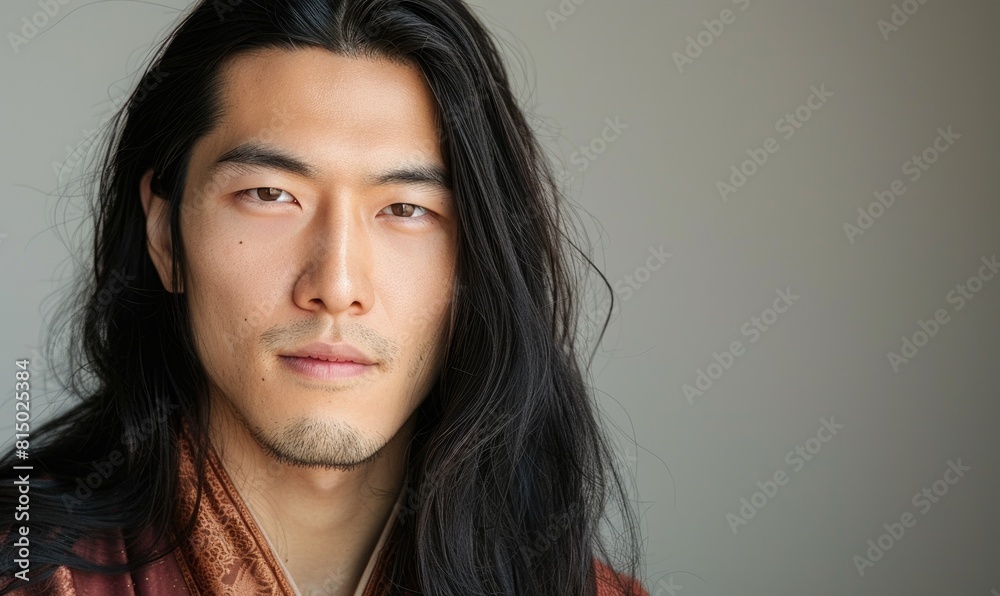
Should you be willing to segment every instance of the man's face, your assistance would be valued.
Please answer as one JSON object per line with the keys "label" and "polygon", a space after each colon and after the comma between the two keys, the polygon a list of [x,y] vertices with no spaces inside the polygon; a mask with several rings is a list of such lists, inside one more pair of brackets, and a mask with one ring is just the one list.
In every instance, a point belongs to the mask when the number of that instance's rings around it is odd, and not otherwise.
{"label": "man's face", "polygon": [[[450,191],[419,174],[444,173],[432,93],[417,68],[387,62],[348,58],[318,48],[291,51],[273,50],[235,57],[223,71],[221,123],[193,147],[179,224],[187,262],[183,287],[189,306],[197,353],[210,379],[213,413],[249,431],[265,449],[289,463],[350,467],[368,460],[396,434],[427,394],[438,372],[454,283],[457,219]],[[352,345],[376,364],[336,364],[307,356],[322,351],[306,346],[315,342]],[[300,165],[263,156],[262,151],[294,158]],[[161,278],[169,289],[169,270],[158,262]]]}

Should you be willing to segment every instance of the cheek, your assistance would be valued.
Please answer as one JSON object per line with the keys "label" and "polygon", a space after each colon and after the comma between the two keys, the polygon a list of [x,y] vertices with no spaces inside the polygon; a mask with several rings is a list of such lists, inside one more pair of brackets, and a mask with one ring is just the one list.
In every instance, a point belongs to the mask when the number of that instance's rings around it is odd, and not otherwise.
{"label": "cheek", "polygon": [[198,356],[212,376],[237,374],[243,377],[242,371],[254,347],[253,343],[261,326],[265,324],[273,309],[274,304],[254,298],[260,293],[254,289],[255,270],[246,268],[241,261],[246,258],[237,251],[226,250],[217,243],[197,245],[197,251],[192,251],[189,257],[190,282],[186,287],[193,334]]}
{"label": "cheek", "polygon": [[419,377],[423,374],[426,375],[437,369],[439,354],[439,342],[434,337],[435,332],[437,332],[437,328],[426,328],[426,336],[431,338],[416,346],[415,351],[406,375],[408,379],[415,379]]}
{"label": "cheek", "polygon": [[[184,241],[189,273],[188,277],[193,291],[192,302],[211,319],[214,326],[229,325],[232,332],[232,324],[247,319],[261,319],[266,314],[261,309],[268,304],[261,297],[266,295],[264,282],[276,280],[275,274],[282,266],[266,256],[281,253],[272,245],[241,223],[237,218],[225,217],[223,209],[191,222],[190,235]],[[266,239],[275,235],[262,234]]]}
{"label": "cheek", "polygon": [[383,278],[383,289],[408,303],[419,303],[421,310],[438,305],[450,299],[456,259],[454,233],[445,229],[426,236],[394,238],[390,236],[385,238],[376,235],[374,240],[378,245],[377,255],[381,255],[377,268],[388,273]]}
{"label": "cheek", "polygon": [[410,316],[406,321],[404,333],[400,339],[401,344],[406,353],[405,376],[413,382],[424,383],[440,367],[440,360],[447,337],[448,325],[450,320],[451,278],[442,276],[432,278],[428,277],[422,278],[426,285],[416,286],[421,292],[414,292],[415,302],[411,303],[409,308]]}
{"label": "cheek", "polygon": [[189,295],[190,313],[196,353],[211,377],[228,376],[227,370],[243,359],[235,357],[246,347],[237,322],[237,310],[232,303],[231,297],[226,294],[227,289],[208,281],[204,278],[196,278],[197,282],[190,287],[194,290]]}
{"label": "cheek", "polygon": [[393,328],[389,330],[401,347],[412,358],[426,352],[436,344],[438,331],[447,321],[453,285],[453,262],[445,256],[444,250],[429,251],[424,246],[424,250],[393,254],[394,258],[384,260],[381,267],[381,299]]}

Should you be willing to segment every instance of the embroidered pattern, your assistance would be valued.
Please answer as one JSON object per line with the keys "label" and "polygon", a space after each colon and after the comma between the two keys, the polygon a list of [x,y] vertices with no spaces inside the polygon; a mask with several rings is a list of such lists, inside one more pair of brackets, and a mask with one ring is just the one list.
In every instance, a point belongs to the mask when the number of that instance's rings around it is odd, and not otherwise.
{"label": "embroidered pattern", "polygon": [[[187,542],[174,553],[192,594],[294,596],[295,592],[287,580],[265,539],[233,485],[214,451],[209,448],[207,456],[205,482],[195,525]],[[180,456],[178,510],[182,519],[188,519],[193,511],[197,494],[196,477],[191,444],[185,435],[180,440]]]}

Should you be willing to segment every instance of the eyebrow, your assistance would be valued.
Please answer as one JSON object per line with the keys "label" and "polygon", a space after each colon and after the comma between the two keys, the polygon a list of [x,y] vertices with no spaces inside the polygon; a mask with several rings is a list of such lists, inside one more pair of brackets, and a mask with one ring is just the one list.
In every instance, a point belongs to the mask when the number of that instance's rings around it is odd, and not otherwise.
{"label": "eyebrow", "polygon": [[[242,170],[263,168],[282,171],[312,179],[319,178],[319,171],[301,158],[274,147],[252,142],[239,145],[220,156],[208,167],[208,178],[212,179],[226,169]],[[395,184],[423,185],[451,191],[451,185],[448,173],[439,165],[427,163],[418,163],[400,167],[368,177],[366,183],[376,186]]]}

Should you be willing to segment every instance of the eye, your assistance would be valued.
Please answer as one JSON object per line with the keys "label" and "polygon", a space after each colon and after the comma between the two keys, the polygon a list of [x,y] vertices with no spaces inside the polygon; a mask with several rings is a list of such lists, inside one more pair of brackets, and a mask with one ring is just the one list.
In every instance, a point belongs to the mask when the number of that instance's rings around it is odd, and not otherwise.
{"label": "eye", "polygon": [[[286,191],[279,188],[271,187],[256,187],[258,188],[246,189],[240,192],[236,195],[242,199],[253,202],[286,203],[293,203],[298,201]],[[285,200],[277,200],[283,196],[288,198]]]}
{"label": "eye", "polygon": [[[417,205],[406,203],[395,203],[385,208],[391,210],[392,215],[405,219],[420,220],[430,217],[430,211],[423,207]],[[414,217],[415,213],[419,215],[418,217]]]}

